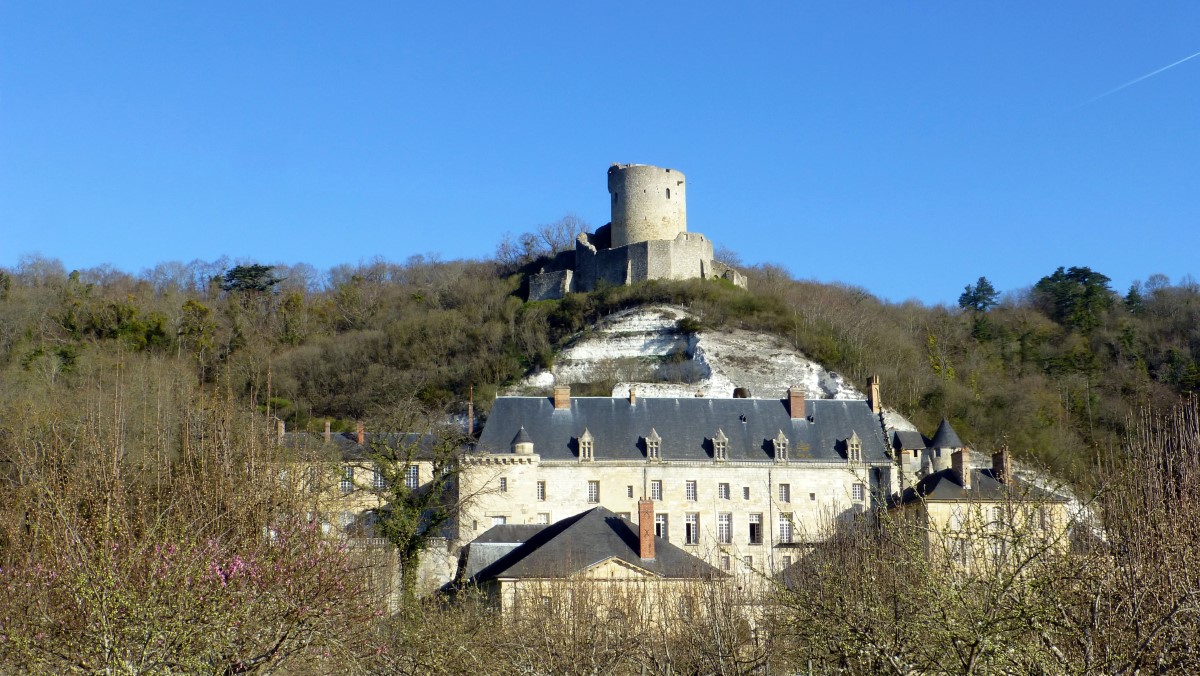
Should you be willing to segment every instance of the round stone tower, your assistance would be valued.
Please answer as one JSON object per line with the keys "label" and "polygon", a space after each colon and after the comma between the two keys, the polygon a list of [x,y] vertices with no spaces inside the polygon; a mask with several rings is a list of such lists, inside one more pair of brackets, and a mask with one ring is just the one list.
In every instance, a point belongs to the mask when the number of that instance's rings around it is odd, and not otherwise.
{"label": "round stone tower", "polygon": [[608,171],[608,186],[611,202],[611,244],[613,248],[648,240],[673,240],[681,233],[686,232],[686,184],[684,175],[678,171],[640,164],[613,164]]}

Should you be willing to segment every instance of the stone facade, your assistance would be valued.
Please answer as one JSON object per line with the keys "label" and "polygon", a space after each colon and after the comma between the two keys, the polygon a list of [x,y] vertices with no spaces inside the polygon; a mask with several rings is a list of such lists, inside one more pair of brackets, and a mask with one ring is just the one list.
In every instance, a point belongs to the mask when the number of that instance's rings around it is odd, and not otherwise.
{"label": "stone facade", "polygon": [[636,164],[614,165],[608,170],[608,185],[611,201],[611,222],[591,233],[580,235],[573,251],[562,252],[529,280],[529,301],[562,298],[566,293],[591,291],[601,284],[624,285],[651,279],[725,279],[739,286],[745,286],[745,278],[733,268],[713,259],[713,244],[701,234],[686,232],[686,180],[683,174],[675,170]]}
{"label": "stone facade", "polygon": [[807,545],[820,539],[832,523],[869,509],[899,486],[880,418],[869,400],[806,400],[795,388],[786,399],[570,398],[568,387],[558,387],[554,398],[512,397],[498,399],[476,450],[464,457],[463,491],[473,497],[459,525],[458,540],[467,543],[495,525],[549,523],[600,505],[638,524],[640,500],[653,500],[656,534],[723,571],[735,574],[775,572],[795,561]]}

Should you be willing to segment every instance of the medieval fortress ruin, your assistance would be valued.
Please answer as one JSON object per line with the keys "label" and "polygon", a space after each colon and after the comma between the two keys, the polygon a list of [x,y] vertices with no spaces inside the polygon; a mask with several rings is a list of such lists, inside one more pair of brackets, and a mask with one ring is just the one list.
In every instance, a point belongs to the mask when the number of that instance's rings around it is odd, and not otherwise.
{"label": "medieval fortress ruin", "polygon": [[687,232],[685,175],[677,171],[644,164],[612,164],[608,170],[608,187],[611,203],[611,222],[590,233],[581,234],[576,241],[574,250],[561,252],[529,280],[529,301],[562,298],[566,293],[591,291],[600,284],[625,285],[651,279],[725,279],[739,286],[745,287],[745,277],[729,266],[713,259],[713,243],[701,234]]}

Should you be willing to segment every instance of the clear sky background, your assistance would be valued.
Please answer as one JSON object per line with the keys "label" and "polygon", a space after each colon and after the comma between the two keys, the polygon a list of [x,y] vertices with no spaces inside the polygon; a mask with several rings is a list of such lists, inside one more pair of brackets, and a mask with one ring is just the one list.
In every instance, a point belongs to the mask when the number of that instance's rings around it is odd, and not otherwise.
{"label": "clear sky background", "polygon": [[778,263],[800,278],[859,285],[886,299],[953,303],[965,284],[984,274],[1005,292],[1030,285],[1059,266],[1088,266],[1111,277],[1117,290],[1157,272],[1177,281],[1196,270],[1200,240],[1200,56],[1112,91],[1200,51],[1200,2],[874,3],[526,3],[0,3],[0,267],[12,267],[29,252],[60,259],[68,270],[108,264],[136,273],[159,262],[220,258],[329,267],[380,256],[393,261],[431,252],[444,259],[489,257],[503,232],[521,233],[572,212],[597,227],[609,220],[605,173],[610,162],[646,163],[675,168],[687,175],[689,227],[738,252],[746,263]]}

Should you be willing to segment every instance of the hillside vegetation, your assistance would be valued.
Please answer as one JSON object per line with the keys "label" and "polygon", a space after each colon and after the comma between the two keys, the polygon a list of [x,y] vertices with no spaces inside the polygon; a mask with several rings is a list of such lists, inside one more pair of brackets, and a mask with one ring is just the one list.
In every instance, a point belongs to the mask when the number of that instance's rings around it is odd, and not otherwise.
{"label": "hillside vegetation", "polygon": [[192,372],[199,387],[219,389],[301,428],[319,429],[314,419],[333,419],[338,430],[381,416],[401,402],[416,402],[425,409],[462,412],[470,386],[483,412],[496,392],[534,367],[552,364],[557,348],[610,312],[654,301],[683,305],[698,318],[685,331],[734,327],[771,333],[861,385],[871,373],[881,375],[885,400],[927,431],[947,416],[968,441],[986,451],[1003,443],[1076,479],[1086,476],[1097,451],[1113,449],[1131,409],[1161,406],[1200,386],[1200,286],[1189,279],[1175,286],[1158,274],[1118,296],[1103,275],[1084,268],[1060,269],[1001,300],[984,278],[968,286],[958,307],[885,303],[861,288],[798,281],[776,266],[747,267],[748,291],[717,282],[653,282],[572,295],[560,301],[523,303],[519,262],[441,261],[415,257],[401,263],[378,261],[340,266],[323,275],[306,266],[233,265],[228,262],[159,265],[136,276],[105,268],[66,272],[57,261],[30,257],[0,275],[0,369],[5,385],[0,400],[10,406],[52,406],[66,393],[131,360],[161,364],[161,373]]}

